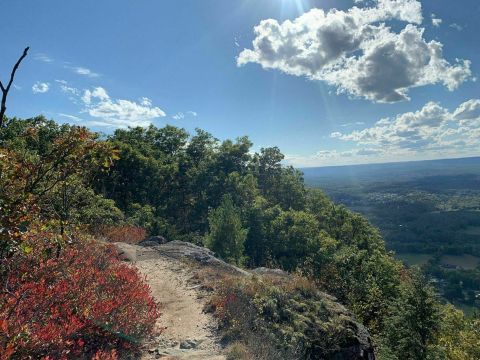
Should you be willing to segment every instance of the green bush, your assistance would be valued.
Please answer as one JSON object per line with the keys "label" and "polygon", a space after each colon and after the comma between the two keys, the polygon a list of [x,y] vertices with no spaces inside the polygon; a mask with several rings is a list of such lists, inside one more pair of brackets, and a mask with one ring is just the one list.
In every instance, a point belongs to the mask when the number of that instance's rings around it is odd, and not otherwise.
{"label": "green bush", "polygon": [[220,320],[223,337],[226,342],[240,342],[244,344],[249,354],[256,354],[255,359],[324,359],[334,356],[346,348],[358,345],[358,332],[365,331],[361,325],[355,322],[345,308],[332,300],[329,296],[317,290],[316,286],[305,278],[297,276],[293,277],[255,277],[251,279],[225,279],[211,302],[217,316]]}

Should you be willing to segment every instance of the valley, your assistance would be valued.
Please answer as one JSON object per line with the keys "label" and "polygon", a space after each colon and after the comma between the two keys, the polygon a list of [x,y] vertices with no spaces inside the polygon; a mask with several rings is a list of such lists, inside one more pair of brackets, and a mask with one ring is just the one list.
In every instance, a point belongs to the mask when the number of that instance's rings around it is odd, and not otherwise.
{"label": "valley", "polygon": [[349,208],[366,216],[372,224],[379,228],[385,239],[387,248],[395,252],[395,257],[409,266],[420,266],[429,274],[441,293],[447,300],[457,304],[471,313],[480,305],[480,271],[478,267],[480,260],[480,158],[468,158],[397,163],[302,169],[307,186],[321,189],[336,202],[343,204]]}

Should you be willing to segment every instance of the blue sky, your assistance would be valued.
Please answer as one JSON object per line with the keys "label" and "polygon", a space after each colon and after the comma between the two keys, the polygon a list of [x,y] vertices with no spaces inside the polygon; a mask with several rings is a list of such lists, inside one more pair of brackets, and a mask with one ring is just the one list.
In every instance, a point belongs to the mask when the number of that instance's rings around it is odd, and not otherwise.
{"label": "blue sky", "polygon": [[173,124],[191,131],[198,127],[208,130],[220,139],[249,135],[255,148],[278,145],[286,156],[286,162],[298,166],[314,166],[424,159],[480,155],[480,84],[476,79],[480,71],[479,23],[480,5],[479,1],[415,0],[180,0],[172,1],[138,0],[68,1],[2,0],[2,19],[0,31],[4,35],[0,60],[0,78],[5,81],[13,64],[25,46],[32,47],[16,78],[16,87],[9,96],[8,116],[29,117],[41,114],[58,121],[89,126],[94,130],[110,133],[117,127]]}

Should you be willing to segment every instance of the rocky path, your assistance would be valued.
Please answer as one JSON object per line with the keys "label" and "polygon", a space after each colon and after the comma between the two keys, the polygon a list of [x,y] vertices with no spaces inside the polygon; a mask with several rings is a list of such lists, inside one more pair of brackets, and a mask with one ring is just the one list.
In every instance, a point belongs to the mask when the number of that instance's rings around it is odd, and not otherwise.
{"label": "rocky path", "polygon": [[146,277],[156,300],[162,304],[161,315],[157,323],[158,330],[163,329],[159,337],[145,345],[145,350],[141,358],[142,360],[161,359],[224,360],[215,330],[216,326],[215,320],[210,315],[203,312],[204,302],[196,286],[189,282],[191,275],[185,265],[180,261],[163,256],[154,250],[125,244],[116,244],[123,253]]}

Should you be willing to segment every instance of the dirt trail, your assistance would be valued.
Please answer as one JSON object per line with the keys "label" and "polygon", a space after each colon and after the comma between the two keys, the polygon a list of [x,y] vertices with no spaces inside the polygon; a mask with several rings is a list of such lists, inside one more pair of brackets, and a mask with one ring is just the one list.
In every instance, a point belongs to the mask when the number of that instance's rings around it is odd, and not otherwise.
{"label": "dirt trail", "polygon": [[197,287],[189,282],[191,274],[183,263],[177,260],[165,257],[153,250],[125,244],[116,244],[147,279],[155,299],[162,304],[161,315],[157,323],[158,328],[164,328],[160,337],[146,345],[141,360],[161,359],[224,360],[216,333],[216,323],[212,316],[203,312],[204,304],[201,294],[197,291]]}

